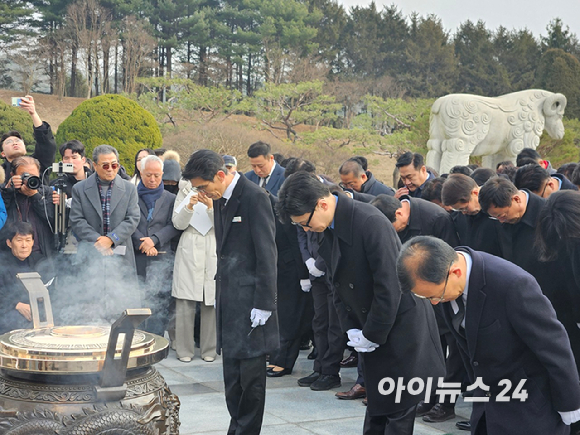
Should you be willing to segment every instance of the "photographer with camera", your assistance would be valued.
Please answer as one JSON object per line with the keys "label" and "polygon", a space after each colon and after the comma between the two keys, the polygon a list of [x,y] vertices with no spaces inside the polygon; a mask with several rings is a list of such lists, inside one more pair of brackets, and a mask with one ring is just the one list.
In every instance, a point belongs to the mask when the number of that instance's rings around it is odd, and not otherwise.
{"label": "photographer with camera", "polygon": [[0,190],[7,212],[7,224],[14,222],[29,222],[34,230],[34,245],[32,249],[32,258],[36,261],[51,256],[54,251],[51,225],[54,219],[53,191],[51,187],[42,184],[40,180],[40,164],[38,160],[28,156],[22,156],[11,161],[11,177]]}
{"label": "photographer with camera", "polygon": [[[18,106],[27,111],[32,118],[34,129],[35,145],[35,149],[31,157],[37,159],[40,165],[39,170],[41,175],[54,161],[56,150],[56,142],[50,126],[48,123],[42,121],[36,111],[34,100],[32,96],[28,95],[20,99]],[[26,148],[21,135],[18,131],[13,130],[3,134],[0,138],[1,157],[6,159],[2,166],[8,178],[13,171],[11,167],[14,160],[27,154]]]}

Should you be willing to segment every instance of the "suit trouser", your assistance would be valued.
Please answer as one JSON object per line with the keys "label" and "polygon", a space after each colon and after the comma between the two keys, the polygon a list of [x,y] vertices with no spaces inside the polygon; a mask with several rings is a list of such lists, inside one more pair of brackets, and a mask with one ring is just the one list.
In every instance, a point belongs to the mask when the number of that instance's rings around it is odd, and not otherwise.
{"label": "suit trouser", "polygon": [[[467,376],[466,370],[460,354],[458,343],[452,333],[448,332],[440,337],[444,348],[444,353],[447,357],[445,362],[446,370],[446,374],[444,378],[444,383],[459,383],[464,384],[466,380]],[[446,395],[442,401],[439,396],[435,394],[436,387],[434,388],[431,397],[431,403],[440,403],[448,409],[455,409],[456,400],[454,403],[451,395]],[[448,348],[449,351],[448,356],[445,349]]]}
{"label": "suit trouser", "polygon": [[346,339],[341,329],[337,313],[333,301],[332,291],[324,278],[319,278],[312,281],[312,286],[311,291],[314,304],[314,316],[312,322],[312,327],[318,355],[314,363],[314,371],[318,372],[325,375],[338,375],[346,343]]}
{"label": "suit trouser", "polygon": [[472,428],[472,434],[477,435],[487,435],[486,418],[485,414],[484,412],[478,423],[476,428]]}
{"label": "suit trouser", "polygon": [[227,435],[258,435],[261,429],[265,405],[266,377],[266,355],[252,358],[242,359],[230,358],[223,355],[223,367],[226,402],[231,419]]}
{"label": "suit trouser", "polygon": [[360,384],[363,388],[365,386],[364,375],[364,362],[362,357],[359,353],[357,367],[357,377],[356,384]]}
{"label": "suit trouser", "polygon": [[364,422],[363,431],[363,435],[412,435],[414,426],[416,411],[416,405],[413,406],[405,410],[392,414],[381,416],[377,416],[371,417],[367,411]]}
{"label": "suit trouser", "polygon": [[[175,334],[175,347],[178,358],[187,357],[192,358],[195,353],[194,328],[196,312],[196,301],[181,299],[176,299]],[[202,302],[200,305],[200,343],[201,357],[216,357],[216,342],[217,338],[216,331],[216,309],[212,306],[207,306]]]}

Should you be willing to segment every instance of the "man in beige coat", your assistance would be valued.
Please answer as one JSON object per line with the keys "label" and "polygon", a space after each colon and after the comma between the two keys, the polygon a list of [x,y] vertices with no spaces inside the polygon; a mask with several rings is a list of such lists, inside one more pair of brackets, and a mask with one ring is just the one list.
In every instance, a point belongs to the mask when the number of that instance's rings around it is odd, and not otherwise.
{"label": "man in beige coat", "polygon": [[183,231],[176,252],[172,296],[176,298],[176,316],[175,347],[178,359],[183,362],[190,362],[194,355],[194,323],[196,312],[196,303],[200,301],[200,347],[202,359],[207,362],[215,361],[216,354],[216,317],[214,305],[215,301],[215,278],[217,263],[215,235],[213,225],[204,236],[189,223],[195,211],[194,207],[198,202],[203,204],[208,208],[204,211],[209,215],[209,219],[213,224],[213,200],[203,199],[194,192],[184,207],[179,207],[192,190],[190,181],[181,180],[174,207],[173,223],[176,228]]}

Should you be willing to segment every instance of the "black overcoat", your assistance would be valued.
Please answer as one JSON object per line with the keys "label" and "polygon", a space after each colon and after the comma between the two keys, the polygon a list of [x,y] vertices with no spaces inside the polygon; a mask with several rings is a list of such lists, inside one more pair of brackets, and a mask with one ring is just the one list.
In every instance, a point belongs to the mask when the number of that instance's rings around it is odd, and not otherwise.
{"label": "black overcoat", "polygon": [[374,352],[362,354],[364,361],[364,374],[368,400],[368,413],[373,416],[392,414],[412,406],[422,400],[422,395],[409,395],[406,389],[397,404],[395,394],[383,395],[379,394],[378,385],[382,378],[389,377],[396,380],[401,376],[406,384],[411,378],[418,377],[425,381],[429,377],[445,376],[445,368],[438,330],[433,311],[429,302],[401,292],[396,273],[396,261],[401,245],[393,226],[380,211],[371,205],[352,200],[340,194],[334,217],[334,229],[326,229],[319,251],[326,264],[331,277],[337,310],[343,332],[353,328],[361,329],[367,339],[380,345]]}
{"label": "black overcoat", "polygon": [[[300,322],[306,310],[312,312],[313,306],[311,294],[301,290],[300,280],[309,279],[309,273],[301,254],[296,227],[289,222],[283,224],[276,218],[276,234],[275,239],[278,256],[277,263],[277,300],[280,337],[285,340],[294,340],[303,328]],[[269,193],[269,195],[273,208],[278,198]]]}
{"label": "black overcoat", "polygon": [[[478,376],[490,389],[488,393],[480,389],[475,390],[476,397],[489,397],[489,403],[474,403],[471,421],[472,427],[476,427],[484,412],[486,416],[487,433],[495,435],[525,434],[530,435],[560,435],[569,434],[570,428],[564,425],[557,411],[572,411],[580,408],[580,383],[567,335],[548,300],[542,293],[534,278],[520,268],[500,258],[462,247],[457,249],[468,253],[473,261],[469,280],[465,319],[465,339],[453,328],[451,320],[453,311],[450,303],[443,304],[446,321],[457,340],[472,384]],[[522,379],[526,379],[524,388],[529,396],[524,402],[512,399],[508,402],[496,402],[496,396],[506,387],[497,385],[503,379],[511,380],[512,387],[509,391],[508,398]]]}
{"label": "black overcoat", "polygon": [[406,228],[398,234],[403,244],[413,237],[421,235],[427,235],[439,238],[453,247],[459,245],[459,240],[451,215],[441,207],[431,202],[418,198],[412,198],[406,195],[400,198],[401,200],[405,199],[409,201],[410,205],[410,215],[408,224]]}
{"label": "black overcoat", "polygon": [[[240,173],[240,177],[226,206],[221,210],[221,201],[214,201],[214,223],[216,238],[217,261],[216,287],[217,349],[230,358],[253,358],[271,352],[279,347],[276,286],[277,272],[276,266],[277,256],[275,241],[275,224],[273,211],[267,193]],[[264,326],[259,326],[250,334],[251,328],[250,315],[253,308],[270,311],[272,315]]]}
{"label": "black overcoat", "polygon": [[460,246],[467,246],[475,250],[486,252],[490,254],[500,256],[501,253],[498,233],[501,225],[499,221],[492,219],[485,212],[481,211],[475,215],[467,215],[460,212],[453,212],[451,216],[459,237]]}

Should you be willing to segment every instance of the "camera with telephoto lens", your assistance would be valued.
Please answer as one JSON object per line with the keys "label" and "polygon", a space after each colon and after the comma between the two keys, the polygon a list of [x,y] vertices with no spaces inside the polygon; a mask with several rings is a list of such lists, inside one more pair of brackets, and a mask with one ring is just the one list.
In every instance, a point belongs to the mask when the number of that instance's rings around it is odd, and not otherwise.
{"label": "camera with telephoto lens", "polygon": [[23,185],[32,190],[37,190],[41,185],[41,181],[39,177],[31,175],[32,174],[27,173],[23,173],[21,176],[22,184]]}

